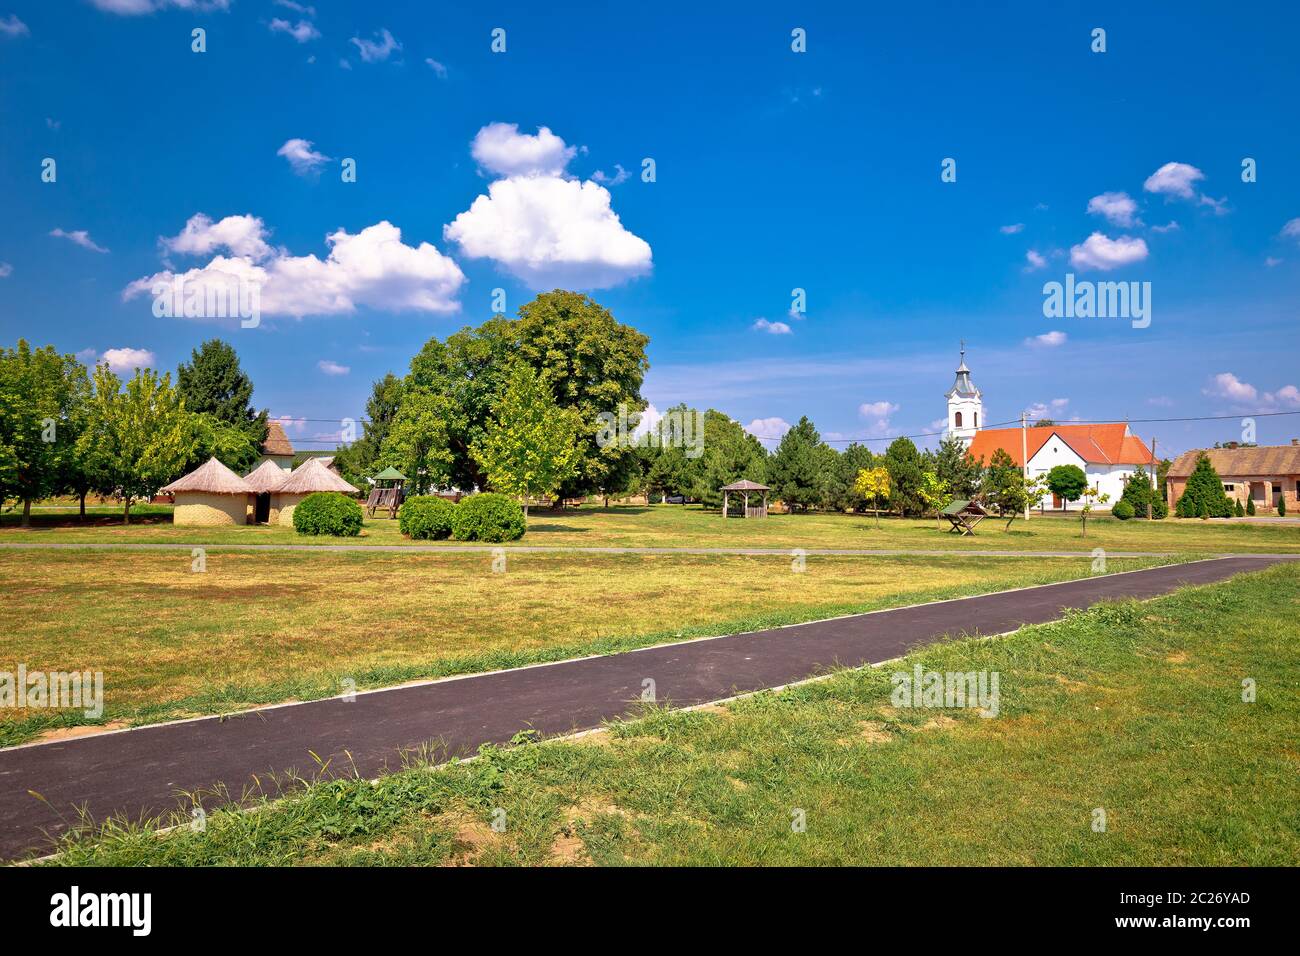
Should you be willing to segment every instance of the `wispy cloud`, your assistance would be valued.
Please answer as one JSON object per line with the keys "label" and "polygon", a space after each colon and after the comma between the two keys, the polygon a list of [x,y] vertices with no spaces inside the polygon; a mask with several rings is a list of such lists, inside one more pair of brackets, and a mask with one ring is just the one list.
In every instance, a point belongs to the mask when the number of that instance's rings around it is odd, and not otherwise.
{"label": "wispy cloud", "polygon": [[48,234],[53,237],[64,238],[83,248],[99,253],[109,253],[108,249],[98,245],[91,239],[87,230],[78,230],[66,231],[61,228],[55,228]]}
{"label": "wispy cloud", "polygon": [[342,365],[331,360],[320,360],[317,364],[320,371],[329,376],[340,376],[347,375],[350,371],[350,367]]}
{"label": "wispy cloud", "polygon": [[329,157],[313,149],[314,142],[299,138],[292,138],[285,142],[275,155],[284,157],[289,163],[294,173],[300,176],[306,176],[318,171],[323,164],[329,161]]}
{"label": "wispy cloud", "polygon": [[279,18],[273,18],[268,25],[271,32],[279,32],[288,35],[301,44],[319,38],[322,34],[310,21],[300,20],[294,25],[287,20]]}
{"label": "wispy cloud", "polygon": [[1035,336],[1024,339],[1024,344],[1032,348],[1053,348],[1063,345],[1067,340],[1067,335],[1064,331],[1054,330]]}
{"label": "wispy cloud", "polygon": [[778,321],[776,322],[770,321],[765,318],[758,318],[751,327],[754,331],[760,331],[776,335],[785,335],[792,334],[792,329],[788,324]]}
{"label": "wispy cloud", "polygon": [[382,29],[375,34],[376,40],[371,40],[355,37],[351,38],[350,42],[356,46],[363,61],[368,63],[386,61],[393,52],[400,51],[402,46],[387,29]]}

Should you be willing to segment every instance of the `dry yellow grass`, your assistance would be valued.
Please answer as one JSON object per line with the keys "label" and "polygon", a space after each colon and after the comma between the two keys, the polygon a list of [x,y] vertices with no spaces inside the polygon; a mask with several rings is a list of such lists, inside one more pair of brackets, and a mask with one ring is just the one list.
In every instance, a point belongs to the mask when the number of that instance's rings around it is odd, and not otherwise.
{"label": "dry yellow grass", "polygon": [[[1087,575],[1090,563],[1083,559],[810,557],[805,573],[793,574],[788,556],[512,554],[504,573],[491,572],[491,554],[208,552],[204,573],[193,573],[189,552],[58,552],[0,552],[0,577],[11,583],[0,611],[0,669],[104,671],[108,719],[170,716],[340,693],[344,677],[363,687],[616,649],[658,641],[805,620],[853,611]],[[0,730],[26,715],[12,709],[0,716]],[[1111,562],[1113,571],[1137,562]]]}

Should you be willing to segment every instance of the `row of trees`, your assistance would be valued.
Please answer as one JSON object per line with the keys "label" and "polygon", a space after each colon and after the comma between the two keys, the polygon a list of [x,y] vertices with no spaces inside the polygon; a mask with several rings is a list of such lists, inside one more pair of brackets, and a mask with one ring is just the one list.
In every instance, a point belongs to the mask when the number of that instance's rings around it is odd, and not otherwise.
{"label": "row of trees", "polygon": [[124,521],[129,521],[131,506],[213,454],[236,469],[255,463],[266,434],[266,413],[251,409],[252,386],[229,345],[215,340],[204,344],[178,369],[177,384],[149,369],[138,369],[125,382],[104,364],[89,371],[74,355],[58,353],[52,346],[34,349],[23,339],[13,349],[0,349],[0,504],[22,502],[22,526],[29,526],[31,502],[62,494],[78,496],[83,517],[87,493],[121,498]]}

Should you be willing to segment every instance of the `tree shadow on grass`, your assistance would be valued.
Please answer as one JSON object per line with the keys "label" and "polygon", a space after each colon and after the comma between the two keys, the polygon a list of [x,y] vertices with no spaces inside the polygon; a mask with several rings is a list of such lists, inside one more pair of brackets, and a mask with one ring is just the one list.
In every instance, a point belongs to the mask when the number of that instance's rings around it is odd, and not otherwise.
{"label": "tree shadow on grass", "polygon": [[[122,514],[88,514],[83,520],[75,512],[68,514],[32,513],[30,530],[51,529],[66,529],[123,526]],[[169,513],[132,513],[129,526],[172,524],[172,515]],[[0,529],[19,529],[21,522],[21,513],[0,514]]]}

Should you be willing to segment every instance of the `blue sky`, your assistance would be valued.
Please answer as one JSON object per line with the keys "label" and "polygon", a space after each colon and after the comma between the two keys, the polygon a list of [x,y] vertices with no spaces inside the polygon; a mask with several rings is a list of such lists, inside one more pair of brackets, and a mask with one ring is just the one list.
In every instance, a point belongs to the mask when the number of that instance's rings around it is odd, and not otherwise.
{"label": "blue sky", "polygon": [[[660,410],[678,401],[715,406],[767,436],[806,413],[836,441],[930,432],[941,417],[962,337],[991,423],[1033,409],[1059,419],[1125,420],[1300,410],[1293,350],[1300,285],[1300,129],[1295,122],[1298,15],[1291,4],[1178,4],[1084,3],[979,5],[747,4],[369,4],[172,0],[0,1],[0,341],[28,340],[129,365],[138,349],[167,371],[213,334],[233,342],[256,385],[256,404],[303,422],[289,431],[300,447],[323,447],[339,418],[360,415],[372,379],[404,369],[423,341],[487,319],[496,287],[512,311],[541,287],[580,287],[651,338],[645,394]],[[155,317],[149,293],[123,298],[134,281],[206,272],[216,259],[271,276],[257,329],[220,320]],[[1151,282],[1150,327],[1115,318],[1044,318],[1043,285],[1072,273],[1080,280]],[[1236,420],[1134,425],[1168,452],[1241,436]],[[1262,444],[1300,438],[1300,415],[1258,418]],[[807,315],[790,317],[792,289],[806,289]],[[206,53],[191,52],[192,28],[206,30]],[[40,181],[45,157],[57,160],[57,182]],[[1093,27],[1106,29],[1106,52],[1091,52]],[[806,29],[807,52],[791,51],[793,28]],[[356,159],[356,182],[341,182],[342,159]],[[956,159],[956,182],[940,181],[943,159]],[[1257,182],[1241,181],[1245,157],[1257,160]],[[506,30],[506,52],[493,54],[491,31]],[[656,182],[641,181],[644,158],[655,160]]]}

